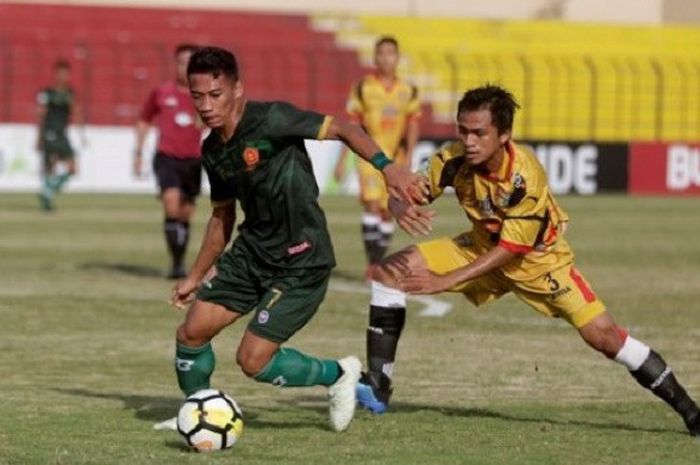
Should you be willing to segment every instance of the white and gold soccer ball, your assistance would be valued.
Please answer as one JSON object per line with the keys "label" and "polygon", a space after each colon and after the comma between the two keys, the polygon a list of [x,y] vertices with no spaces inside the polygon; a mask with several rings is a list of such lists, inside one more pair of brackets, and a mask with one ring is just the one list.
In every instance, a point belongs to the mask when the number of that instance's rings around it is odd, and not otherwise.
{"label": "white and gold soccer ball", "polygon": [[236,444],[243,431],[243,421],[242,412],[235,400],[220,390],[210,389],[205,389],[196,392],[188,397],[180,408],[177,419],[177,428],[180,434],[187,444],[196,450],[202,452],[221,450],[229,448]]}

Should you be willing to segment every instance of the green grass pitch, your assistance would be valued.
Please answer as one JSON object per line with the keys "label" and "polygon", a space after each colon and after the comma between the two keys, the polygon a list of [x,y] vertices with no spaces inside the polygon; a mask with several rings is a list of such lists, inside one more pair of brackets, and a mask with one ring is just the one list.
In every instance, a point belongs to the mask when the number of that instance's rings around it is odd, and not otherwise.
{"label": "green grass pitch", "polygon": [[[454,306],[445,317],[419,317],[422,305],[413,301],[398,356],[393,412],[379,417],[360,410],[346,434],[329,432],[324,388],[278,389],[246,379],[235,366],[234,351],[245,325],[229,328],[216,339],[217,367],[212,384],[237,398],[244,411],[247,426],[237,447],[224,453],[196,454],[184,449],[175,433],[152,431],[152,423],[174,415],[181,401],[172,366],[174,330],[184,314],[166,305],[172,283],[160,277],[167,264],[159,204],[152,196],[60,196],[56,213],[40,213],[36,196],[1,194],[0,205],[0,465],[165,464],[353,464],[696,464],[700,455],[700,441],[689,438],[679,417],[660,401],[636,385],[624,369],[590,350],[564,322],[542,317],[511,296],[478,310],[456,296],[439,297]],[[691,198],[673,199],[601,196],[560,198],[572,219],[567,235],[576,252],[578,266],[621,325],[658,350],[671,364],[680,380],[697,400],[700,392],[700,201]],[[337,357],[353,353],[363,358],[368,295],[362,291],[363,255],[359,234],[360,209],[355,198],[323,197],[338,259],[331,290],[315,319],[290,342],[295,347],[320,356]],[[438,202],[435,234],[454,234],[469,226],[452,197]],[[198,246],[209,209],[207,199],[201,199],[189,255],[191,261]],[[398,233],[393,249],[412,241],[402,233]]]}

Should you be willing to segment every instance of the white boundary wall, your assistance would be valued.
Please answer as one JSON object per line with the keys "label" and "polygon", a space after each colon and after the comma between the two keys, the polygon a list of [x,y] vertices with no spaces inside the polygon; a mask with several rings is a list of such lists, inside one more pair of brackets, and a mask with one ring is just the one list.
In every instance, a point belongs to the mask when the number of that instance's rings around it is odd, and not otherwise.
{"label": "white boundary wall", "polygon": [[[69,137],[76,152],[79,168],[79,174],[72,178],[67,187],[67,192],[135,193],[157,193],[156,184],[151,167],[157,133],[152,129],[144,147],[143,176],[137,179],[131,172],[135,140],[134,128],[125,126],[87,126],[85,130],[86,146],[81,146],[79,134],[74,126],[69,129]],[[22,124],[0,124],[0,192],[38,192],[40,185],[41,154],[35,149],[37,130],[35,125]],[[307,140],[306,147],[312,161],[315,176],[321,193],[334,193],[357,194],[358,186],[356,170],[349,170],[348,175],[341,186],[332,180],[335,164],[344,146],[338,141],[319,141]],[[421,141],[414,152],[413,169],[418,169],[421,162],[432,154],[437,147],[433,142]],[[208,193],[208,183],[204,175],[203,191]]]}
{"label": "white boundary wall", "polygon": [[[71,127],[69,137],[76,152],[80,172],[68,183],[67,192],[156,193],[156,184],[151,168],[156,136],[156,131],[151,131],[144,148],[143,176],[137,179],[132,172],[132,165],[135,137],[133,128],[121,126],[89,126],[85,128],[86,147],[80,144],[80,138],[75,128]],[[35,148],[36,134],[36,126],[25,124],[0,124],[0,191],[29,192],[33,191],[38,192],[40,185],[41,155]],[[333,170],[342,146],[338,141],[307,141],[307,148],[311,156],[316,178],[322,191],[337,190],[345,192],[357,192],[357,179],[349,178],[344,186],[335,186],[331,181]],[[205,175],[204,191],[208,193],[208,184]]]}

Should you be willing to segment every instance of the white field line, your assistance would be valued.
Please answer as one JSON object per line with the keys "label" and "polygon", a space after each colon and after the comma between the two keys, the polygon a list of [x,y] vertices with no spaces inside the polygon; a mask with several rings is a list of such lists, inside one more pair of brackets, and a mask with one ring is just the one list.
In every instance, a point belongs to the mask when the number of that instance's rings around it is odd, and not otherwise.
{"label": "white field line", "polygon": [[[420,296],[408,295],[407,300],[421,303],[424,307],[419,311],[419,316],[430,317],[442,317],[452,310],[452,304],[430,296]],[[330,290],[337,292],[355,293],[370,294],[370,286],[356,283],[339,279],[332,279],[329,286]]]}

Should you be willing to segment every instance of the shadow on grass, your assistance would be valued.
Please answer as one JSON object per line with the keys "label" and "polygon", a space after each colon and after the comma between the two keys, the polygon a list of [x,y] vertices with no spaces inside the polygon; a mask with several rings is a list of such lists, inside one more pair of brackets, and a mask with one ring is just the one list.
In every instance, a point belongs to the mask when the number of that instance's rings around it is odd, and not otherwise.
{"label": "shadow on grass", "polygon": [[425,410],[431,411],[442,414],[446,416],[452,416],[496,419],[511,422],[535,423],[556,426],[574,426],[589,429],[613,431],[645,432],[650,433],[683,434],[688,434],[679,430],[663,428],[649,428],[636,426],[624,423],[605,421],[598,422],[594,421],[563,419],[542,416],[542,417],[523,416],[513,415],[489,409],[477,408],[458,408],[430,405],[426,405],[398,402],[392,405],[396,413],[413,413]]}
{"label": "shadow on grass", "polygon": [[[478,408],[447,407],[440,405],[421,404],[402,402],[392,402],[389,415],[395,415],[412,414],[420,412],[430,412],[439,414],[449,417],[480,418],[501,420],[507,422],[530,423],[553,426],[572,426],[598,430],[677,434],[688,435],[685,430],[663,428],[641,427],[623,423],[618,423],[607,421],[591,421],[564,419],[543,416],[539,417],[514,415],[490,409]],[[294,403],[319,412],[326,411],[325,398],[317,396],[298,396],[294,398]],[[382,416],[367,413],[378,419]],[[683,424],[679,418],[679,425]],[[324,403],[323,407],[318,405]]]}
{"label": "shadow on grass", "polygon": [[172,440],[168,440],[164,442],[165,446],[169,448],[178,450],[184,452],[186,452],[197,453],[183,441]]}
{"label": "shadow on grass", "polygon": [[155,277],[164,278],[165,276],[164,272],[160,269],[153,267],[121,263],[88,262],[80,265],[80,269],[87,270],[97,270],[123,274],[140,277]]}
{"label": "shadow on grass", "polygon": [[[160,422],[176,415],[182,403],[182,398],[158,396],[135,395],[116,392],[93,391],[84,389],[76,389],[54,388],[54,392],[81,397],[114,400],[122,401],[124,409],[134,411],[135,418],[151,423]],[[311,418],[307,421],[285,421],[259,420],[261,413],[268,411],[273,412],[280,409],[274,405],[268,407],[257,407],[249,409],[244,409],[244,419],[246,423],[246,428],[253,429],[291,429],[315,427],[322,430],[326,430],[325,416],[328,408],[310,409],[315,412],[323,412],[323,417],[321,421]],[[326,403],[325,398],[321,398],[322,402]],[[293,400],[290,404],[297,405]],[[278,407],[280,402],[275,403]]]}
{"label": "shadow on grass", "polygon": [[[494,419],[506,422],[529,423],[553,426],[571,426],[594,430],[678,434],[687,435],[685,431],[663,428],[649,428],[607,421],[591,421],[564,419],[548,416],[540,416],[514,415],[491,409],[476,408],[447,407],[438,405],[395,402],[389,415],[396,416],[421,412],[431,412],[450,417],[454,417]],[[328,430],[326,423],[328,409],[326,396],[299,395],[275,401],[272,405],[263,407],[259,406],[243,409],[247,429],[281,429],[314,428],[321,430]],[[54,391],[69,395],[92,398],[118,400],[123,402],[125,410],[134,410],[135,418],[152,423],[162,421],[175,415],[182,402],[181,398],[157,396],[134,395],[115,392],[101,392],[82,389],[73,389],[55,388]],[[279,411],[281,405],[313,412],[321,418],[309,418],[305,421],[264,420],[260,418],[266,412]]]}

